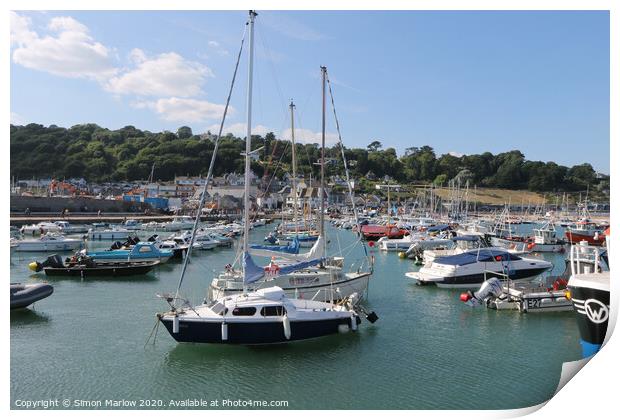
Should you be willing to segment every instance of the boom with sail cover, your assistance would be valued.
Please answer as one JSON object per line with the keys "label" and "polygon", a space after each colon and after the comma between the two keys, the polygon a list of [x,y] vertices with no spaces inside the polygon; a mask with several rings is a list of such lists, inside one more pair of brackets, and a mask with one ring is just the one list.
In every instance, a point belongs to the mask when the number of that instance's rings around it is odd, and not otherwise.
{"label": "boom with sail cover", "polygon": [[[251,250],[262,250],[292,254],[298,254],[300,245],[298,239],[294,238],[291,244],[284,246],[279,246],[261,245],[253,244],[249,246]],[[264,255],[251,253],[254,255],[267,256],[272,256],[270,255]]]}
{"label": "boom with sail cover", "polygon": [[[270,266],[262,268],[254,262],[250,254],[247,251],[244,255],[243,263],[244,271],[244,284],[250,284],[258,281],[264,277],[270,270]],[[277,267],[277,273],[274,274],[283,275],[290,274],[308,267],[320,265],[323,261],[323,258],[318,258],[280,267]]]}
{"label": "boom with sail cover", "polygon": [[[324,238],[320,235],[319,238],[308,252],[304,253],[291,253],[274,250],[273,247],[256,245],[252,245],[249,251],[250,254],[256,256],[281,258],[282,259],[301,262],[313,259],[319,259],[325,257],[324,250]],[[299,245],[297,240],[297,246]]]}

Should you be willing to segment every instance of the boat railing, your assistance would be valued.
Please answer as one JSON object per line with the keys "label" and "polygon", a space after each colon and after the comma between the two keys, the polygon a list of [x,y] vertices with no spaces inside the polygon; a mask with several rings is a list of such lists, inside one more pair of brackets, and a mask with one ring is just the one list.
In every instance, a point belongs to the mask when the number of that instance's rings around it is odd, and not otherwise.
{"label": "boat railing", "polygon": [[597,273],[602,271],[599,248],[594,246],[580,243],[581,244],[572,245],[570,251],[570,258],[569,258],[571,269],[571,275],[580,274]]}

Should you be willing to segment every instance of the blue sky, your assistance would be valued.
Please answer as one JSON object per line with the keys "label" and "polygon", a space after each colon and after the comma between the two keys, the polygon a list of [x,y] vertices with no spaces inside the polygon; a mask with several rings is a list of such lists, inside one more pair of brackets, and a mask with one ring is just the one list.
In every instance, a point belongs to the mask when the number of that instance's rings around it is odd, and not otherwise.
{"label": "blue sky", "polygon": [[[531,160],[554,161],[569,166],[589,161],[598,170],[609,173],[609,13],[591,11],[509,12],[386,12],[259,12],[256,28],[256,62],[253,125],[257,134],[272,131],[287,138],[289,98],[297,103],[298,140],[316,142],[320,128],[320,64],[328,67],[346,147],[364,147],[375,139],[401,153],[409,146],[431,145],[439,155],[448,152],[468,154],[519,149]],[[11,19],[11,120],[15,123],[33,122],[66,126],[90,122],[113,129],[128,125],[153,131],[175,130],[187,124],[198,134],[218,125],[248,12],[162,12],[130,11],[55,12],[15,12]],[[242,135],[245,116],[246,62],[244,57],[226,130]],[[335,141],[335,126],[328,117],[329,141]]]}

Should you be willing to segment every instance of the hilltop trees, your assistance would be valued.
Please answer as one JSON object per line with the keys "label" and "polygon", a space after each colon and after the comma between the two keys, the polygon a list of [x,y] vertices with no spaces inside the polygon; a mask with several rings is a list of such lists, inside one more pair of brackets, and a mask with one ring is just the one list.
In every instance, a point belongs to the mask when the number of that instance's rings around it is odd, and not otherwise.
{"label": "hilltop trees", "polygon": [[[115,131],[92,124],[82,124],[67,128],[29,124],[10,127],[11,175],[21,178],[52,177],[60,178],[83,177],[91,181],[132,180],[148,178],[154,162],[156,168],[155,179],[170,180],[176,175],[205,175],[213,152],[214,144],[210,135],[196,136],[188,126],[179,127],[175,133],[168,131],[153,133],[129,125]],[[608,191],[610,177],[597,175],[591,165],[586,163],[569,168],[552,162],[527,161],[522,153],[516,150],[494,155],[489,152],[471,155],[444,154],[438,157],[431,146],[408,147],[404,155],[399,156],[394,148],[383,149],[382,143],[376,139],[365,148],[346,149],[345,154],[353,177],[360,179],[370,172],[380,179],[388,176],[400,183],[432,183],[445,186],[452,181],[464,185],[469,181],[470,185],[538,191],[584,191],[589,187],[591,191]],[[257,160],[251,163],[252,170],[260,177],[265,173],[281,177],[291,170],[291,142],[278,140],[274,133],[268,133],[264,136],[252,135],[252,150],[264,146]],[[221,139],[218,157],[214,172],[216,176],[231,172],[243,173],[244,161],[242,154],[245,144],[243,139],[228,134]],[[319,168],[315,163],[321,158],[318,144],[297,144],[298,173],[318,179]],[[334,159],[326,169],[327,176],[343,174],[339,148],[335,146],[326,150],[326,156]]]}

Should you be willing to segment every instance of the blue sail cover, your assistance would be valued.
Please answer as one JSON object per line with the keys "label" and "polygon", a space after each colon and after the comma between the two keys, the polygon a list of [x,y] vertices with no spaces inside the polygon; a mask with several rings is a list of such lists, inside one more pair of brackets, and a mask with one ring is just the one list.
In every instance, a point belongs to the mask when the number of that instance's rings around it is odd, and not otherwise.
{"label": "blue sail cover", "polygon": [[[265,273],[265,269],[256,265],[250,255],[247,251],[244,255],[243,265],[244,269],[244,283],[247,284],[253,283],[264,277]],[[320,258],[280,267],[277,272],[280,275],[289,274],[302,269],[320,264],[324,258]]]}
{"label": "blue sail cover", "polygon": [[279,270],[279,274],[289,274],[296,271],[309,267],[318,265],[323,261],[323,257],[319,259],[315,259],[281,267]]}
{"label": "blue sail cover", "polygon": [[244,283],[246,284],[253,283],[259,280],[264,276],[264,269],[256,265],[248,252],[245,252],[243,261],[244,275]]}
{"label": "blue sail cover", "polygon": [[300,246],[299,241],[296,237],[289,245],[283,246],[256,245],[256,244],[250,246],[251,249],[259,249],[266,250],[270,251],[283,252],[291,254],[298,254]]}

